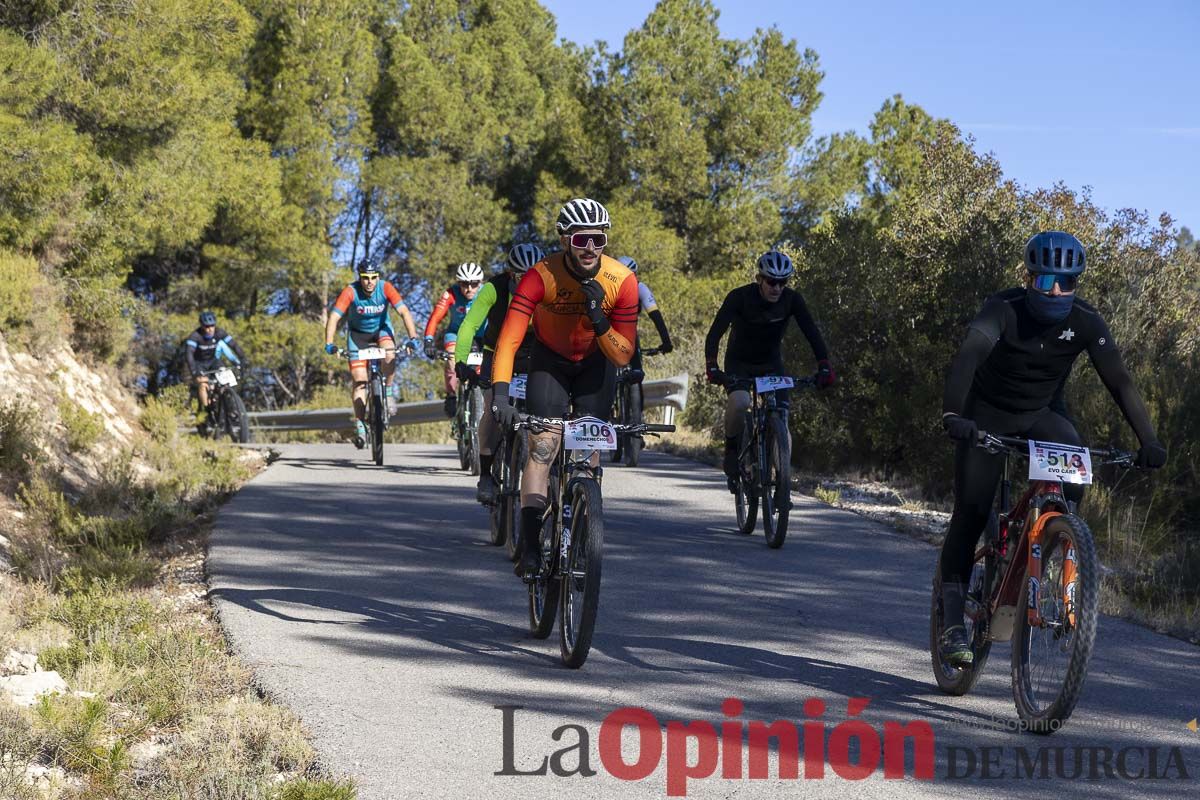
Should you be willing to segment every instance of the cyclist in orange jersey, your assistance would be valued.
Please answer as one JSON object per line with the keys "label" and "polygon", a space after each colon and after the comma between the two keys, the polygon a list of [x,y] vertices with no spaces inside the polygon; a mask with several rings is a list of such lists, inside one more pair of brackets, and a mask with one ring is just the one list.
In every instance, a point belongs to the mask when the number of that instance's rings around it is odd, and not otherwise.
{"label": "cyclist in orange jersey", "polygon": [[[526,407],[531,415],[562,419],[573,409],[576,415],[609,419],[615,392],[615,366],[627,364],[633,356],[638,312],[638,283],[635,275],[623,264],[602,254],[610,224],[608,212],[600,203],[589,199],[574,199],[561,209],[556,225],[563,251],[546,257],[527,272],[518,285],[500,331],[492,372],[494,413],[500,425],[510,427],[517,421],[517,410],[507,400],[514,359],[532,317],[535,340],[526,392]],[[560,432],[534,433],[522,483],[521,544],[522,556],[514,571],[523,577],[537,569],[536,550],[543,512],[546,506],[549,470],[561,440]]]}

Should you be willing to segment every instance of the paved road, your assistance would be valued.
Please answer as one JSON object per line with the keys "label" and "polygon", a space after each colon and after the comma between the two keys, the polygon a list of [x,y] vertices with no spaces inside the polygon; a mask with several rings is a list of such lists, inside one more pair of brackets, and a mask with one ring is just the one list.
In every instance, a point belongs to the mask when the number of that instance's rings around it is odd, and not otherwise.
{"label": "paved road", "polygon": [[[602,720],[622,706],[642,707],[665,727],[669,720],[824,722],[830,745],[845,741],[848,697],[869,697],[864,727],[883,732],[885,721],[927,721],[936,735],[934,779],[886,780],[881,768],[862,781],[841,777],[828,765],[823,779],[780,780],[777,752],[770,752],[770,779],[708,777],[683,783],[689,797],[831,796],[860,797],[1015,797],[1039,790],[1062,798],[1195,797],[1200,773],[1200,736],[1185,727],[1200,711],[1197,683],[1199,648],[1105,617],[1083,698],[1067,728],[1048,738],[993,729],[1015,720],[1008,673],[1009,646],[997,645],[977,690],[968,698],[945,697],[933,686],[927,649],[927,585],[936,551],[862,518],[800,497],[785,548],[768,550],[760,533],[745,538],[732,532],[732,501],[714,469],[651,452],[639,470],[612,468],[605,473],[606,536],[599,626],[588,663],[578,672],[560,665],[556,635],[542,642],[527,637],[525,595],[500,550],[486,543],[486,517],[449,447],[388,446],[389,467],[375,468],[348,445],[284,446],[282,459],[250,483],[219,514],[209,560],[211,590],[235,648],[257,672],[265,688],[300,713],[330,767],[356,777],[363,798],[665,797],[670,761],[678,790],[684,760],[710,756],[707,747],[672,748],[656,727],[640,753],[634,726],[620,739],[624,761],[658,766],[641,781],[615,778],[600,756]],[[552,764],[564,772],[579,771],[581,749],[594,776],[503,775],[505,705],[512,706],[512,769],[532,772],[554,751],[571,748]],[[730,696],[744,702],[742,713],[725,716],[721,703]],[[810,719],[804,701],[823,700],[826,713]],[[859,739],[850,738],[850,754],[858,761]],[[1125,779],[1149,771],[1163,779]]]}

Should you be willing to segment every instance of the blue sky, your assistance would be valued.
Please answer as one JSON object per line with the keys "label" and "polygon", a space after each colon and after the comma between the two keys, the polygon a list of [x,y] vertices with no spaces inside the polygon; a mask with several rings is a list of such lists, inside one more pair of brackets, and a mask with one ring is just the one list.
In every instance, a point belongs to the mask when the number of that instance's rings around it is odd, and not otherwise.
{"label": "blue sky", "polygon": [[[1134,207],[1155,216],[1165,211],[1196,234],[1200,221],[1200,0],[1149,0],[1139,3],[1092,0],[967,2],[858,0],[824,1],[716,0],[723,36],[746,39],[756,28],[774,25],[800,45],[817,50],[825,76],[821,87],[825,96],[813,120],[816,135],[850,129],[865,132],[872,116],[886,98],[897,92],[936,116],[949,118],[977,139],[977,149],[994,153],[1009,177],[1026,186],[1046,186],[1061,180],[1075,190],[1091,185],[1095,202],[1108,209]],[[639,27],[655,4],[652,0],[541,0],[558,19],[559,36],[585,44],[601,38],[618,51],[628,30]]]}

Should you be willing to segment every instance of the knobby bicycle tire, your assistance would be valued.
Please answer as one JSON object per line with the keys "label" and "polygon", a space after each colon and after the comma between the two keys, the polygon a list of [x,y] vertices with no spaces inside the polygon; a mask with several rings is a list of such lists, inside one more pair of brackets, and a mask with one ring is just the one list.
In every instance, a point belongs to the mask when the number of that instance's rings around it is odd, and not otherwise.
{"label": "knobby bicycle tire", "polygon": [[579,668],[586,660],[589,653],[598,613],[604,530],[601,494],[599,483],[591,477],[581,477],[572,482],[571,500],[572,504],[571,527],[572,535],[566,570],[562,576],[560,635],[560,646],[563,663],[572,668]]}
{"label": "knobby bicycle tire", "polygon": [[739,463],[739,474],[736,480],[735,507],[738,529],[741,534],[746,535],[752,534],[756,525],[758,511],[759,491],[755,483],[757,472],[753,462],[757,457],[757,440],[751,441],[747,452],[747,437],[753,429],[753,418],[748,416],[743,425],[743,431],[738,443]]}
{"label": "knobby bicycle tire", "polygon": [[[1044,610],[1062,600],[1060,618],[1067,621],[1072,610],[1076,621],[1064,625],[1062,633],[1072,635],[1067,662],[1060,682],[1050,681],[1046,688],[1053,694],[1043,703],[1038,699],[1040,678],[1034,675],[1036,667],[1031,666],[1031,656],[1046,645],[1062,650],[1061,639],[1051,628],[1033,628],[1029,623],[1027,614],[1020,614],[1013,642],[1011,668],[1013,694],[1019,716],[1027,729],[1040,734],[1054,733],[1070,717],[1082,691],[1094,645],[1098,622],[1099,564],[1092,535],[1086,523],[1075,515],[1063,514],[1048,521],[1043,530],[1041,604]],[[1073,595],[1073,609],[1065,588],[1045,579],[1054,555],[1060,551],[1065,573],[1070,545],[1074,551],[1075,587]]]}
{"label": "knobby bicycle tire", "polygon": [[[636,425],[642,423],[641,387],[635,384],[630,384],[627,389],[627,412],[628,424]],[[631,435],[626,437],[624,460],[625,465],[631,467],[638,467],[640,456],[644,443],[641,437],[636,435]]]}
{"label": "knobby bicycle tire", "polygon": [[558,518],[558,505],[560,501],[553,475],[549,487],[552,500],[548,515],[544,518],[539,540],[541,547],[539,576],[528,588],[528,610],[530,633],[535,639],[546,639],[552,631],[558,610],[561,582],[555,575],[559,558],[558,547],[559,540],[555,530]]}
{"label": "knobby bicycle tire", "polygon": [[225,425],[227,433],[233,441],[247,444],[250,440],[248,418],[243,400],[239,395],[231,391],[227,391],[225,395],[226,408],[225,415]]}
{"label": "knobby bicycle tire", "polygon": [[791,502],[790,497],[790,439],[785,421],[779,415],[771,414],[767,418],[766,436],[763,442],[764,454],[761,482],[762,498],[761,504],[764,533],[768,546],[773,549],[781,548],[787,536]]}
{"label": "knobby bicycle tire", "polygon": [[467,394],[468,410],[468,444],[469,452],[468,457],[470,473],[476,476],[480,474],[481,468],[478,430],[483,408],[482,393],[478,386],[473,385]]}
{"label": "knobby bicycle tire", "polygon": [[370,429],[372,459],[377,466],[383,466],[383,438],[384,434],[383,415],[383,405],[384,401],[381,381],[377,375],[372,377],[370,399]]}
{"label": "knobby bicycle tire", "polygon": [[509,432],[508,471],[509,487],[505,494],[504,500],[506,504],[505,519],[507,533],[506,546],[507,555],[511,561],[516,562],[521,557],[520,546],[521,540],[520,533],[521,517],[520,490],[521,478],[527,454],[526,431]]}
{"label": "knobby bicycle tire", "polygon": [[[956,696],[965,695],[975,686],[983,672],[990,650],[991,645],[986,624],[977,624],[972,627],[970,642],[974,660],[969,667],[953,667],[942,659],[940,649],[940,639],[945,627],[942,598],[941,558],[936,561],[932,585],[930,612],[930,630],[929,647],[935,679],[940,689],[945,693]],[[983,603],[987,604],[991,588],[985,576]],[[994,574],[994,564],[989,564],[985,574]]]}
{"label": "knobby bicycle tire", "polygon": [[489,509],[489,519],[490,525],[489,540],[492,545],[499,546],[505,544],[507,533],[506,525],[508,476],[509,468],[508,450],[509,446],[509,436],[502,436],[493,455],[493,465],[491,470],[493,481],[493,500]]}

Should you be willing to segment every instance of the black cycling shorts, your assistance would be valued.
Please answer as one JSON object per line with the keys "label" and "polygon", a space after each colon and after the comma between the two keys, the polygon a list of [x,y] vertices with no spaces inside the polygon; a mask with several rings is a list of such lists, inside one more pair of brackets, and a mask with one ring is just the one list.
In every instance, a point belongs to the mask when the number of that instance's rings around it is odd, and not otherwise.
{"label": "black cycling shorts", "polygon": [[534,347],[527,386],[526,409],[533,415],[552,418],[565,418],[573,406],[574,416],[592,416],[606,421],[610,420],[615,394],[615,367],[602,352],[598,351],[578,362],[570,361],[538,342]]}

